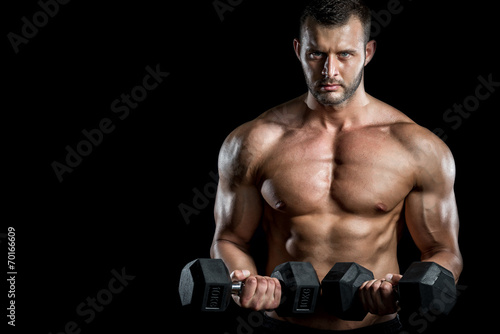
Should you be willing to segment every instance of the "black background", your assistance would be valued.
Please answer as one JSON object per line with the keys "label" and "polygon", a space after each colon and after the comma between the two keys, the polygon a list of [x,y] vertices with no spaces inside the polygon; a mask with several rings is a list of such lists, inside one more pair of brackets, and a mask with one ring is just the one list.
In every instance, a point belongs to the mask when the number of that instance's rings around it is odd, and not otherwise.
{"label": "black background", "polygon": [[[179,205],[193,206],[194,190],[211,190],[220,145],[230,131],[268,109],[305,92],[304,76],[291,48],[297,25],[296,13],[301,1],[233,1],[234,8],[219,17],[211,1],[143,1],[121,2],[72,1],[62,6],[16,54],[6,35],[11,32],[21,35],[24,15],[31,23],[34,14],[42,9],[36,0],[3,7],[5,80],[3,102],[4,217],[0,233],[6,233],[8,225],[16,228],[16,328],[8,327],[5,315],[0,318],[9,331],[22,333],[29,329],[42,333],[62,333],[67,323],[74,321],[82,333],[177,332],[199,328],[209,332],[233,333],[242,332],[236,308],[224,315],[198,315],[181,310],[177,293],[178,277],[184,264],[197,257],[208,257],[214,226],[212,197],[206,203],[198,199],[199,211],[186,219],[180,214]],[[493,93],[455,130],[442,118],[445,111],[474,94],[481,76],[500,82],[500,72],[496,62],[498,26],[493,2],[475,2],[401,0],[402,12],[390,16],[391,21],[380,26],[377,55],[365,70],[365,86],[368,93],[398,108],[425,128],[443,128],[457,164],[456,194],[461,222],[460,243],[465,262],[459,302],[452,314],[444,319],[424,321],[409,327],[409,331],[429,333],[461,329],[465,325],[494,323],[485,302],[494,298],[496,213],[496,124],[500,91]],[[59,183],[51,164],[55,161],[64,163],[67,144],[73,148],[84,138],[81,131],[95,129],[103,118],[111,119],[115,129]],[[146,66],[158,67],[170,75],[121,121],[110,109],[111,103],[142,83]],[[107,287],[115,271],[122,271],[136,277],[88,323],[76,311],[78,305]],[[399,252],[403,265],[419,258],[407,237]],[[376,12],[386,9],[389,1],[367,1]],[[7,314],[7,287],[4,280],[1,314]],[[2,257],[7,258],[6,239],[1,239]],[[402,319],[406,324],[410,315],[402,312]]]}

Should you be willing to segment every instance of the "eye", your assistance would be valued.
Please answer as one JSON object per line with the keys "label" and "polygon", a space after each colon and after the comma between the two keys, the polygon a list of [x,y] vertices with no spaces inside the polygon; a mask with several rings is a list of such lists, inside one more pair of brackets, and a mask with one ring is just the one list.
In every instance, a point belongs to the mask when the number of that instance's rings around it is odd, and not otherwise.
{"label": "eye", "polygon": [[340,54],[339,52],[339,56],[342,58],[345,58],[346,59],[351,57],[353,55],[349,52],[341,52]]}
{"label": "eye", "polygon": [[314,59],[319,59],[323,57],[324,53],[317,51],[311,51],[313,52],[309,52],[309,58]]}

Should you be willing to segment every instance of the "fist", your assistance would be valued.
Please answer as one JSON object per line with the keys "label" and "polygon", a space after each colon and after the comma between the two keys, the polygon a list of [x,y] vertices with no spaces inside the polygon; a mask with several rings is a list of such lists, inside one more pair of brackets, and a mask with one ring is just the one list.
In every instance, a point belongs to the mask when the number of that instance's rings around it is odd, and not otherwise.
{"label": "fist", "polygon": [[239,295],[234,295],[232,296],[234,300],[240,307],[252,309],[257,311],[264,310],[274,310],[280,305],[281,295],[281,285],[277,279],[265,276],[253,275],[247,270],[235,270],[231,275],[231,279],[234,281],[241,281],[245,284]]}
{"label": "fist", "polygon": [[364,282],[359,291],[359,295],[363,306],[366,311],[381,316],[395,313],[399,311],[397,297],[392,288],[397,285],[402,276],[397,274],[387,274],[385,278],[372,280]]}

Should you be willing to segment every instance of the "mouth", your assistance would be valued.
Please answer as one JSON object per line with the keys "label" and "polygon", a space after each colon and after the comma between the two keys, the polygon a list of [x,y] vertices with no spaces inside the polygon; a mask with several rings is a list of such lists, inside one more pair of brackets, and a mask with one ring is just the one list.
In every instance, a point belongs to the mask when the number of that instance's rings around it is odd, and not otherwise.
{"label": "mouth", "polygon": [[322,84],[319,86],[321,91],[328,91],[326,92],[337,91],[341,86],[341,84]]}

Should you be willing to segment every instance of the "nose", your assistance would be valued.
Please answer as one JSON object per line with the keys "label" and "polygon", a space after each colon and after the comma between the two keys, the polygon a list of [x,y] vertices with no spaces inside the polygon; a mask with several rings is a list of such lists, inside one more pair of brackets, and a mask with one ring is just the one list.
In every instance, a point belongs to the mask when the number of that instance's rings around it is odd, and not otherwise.
{"label": "nose", "polygon": [[329,55],[326,59],[322,73],[325,77],[332,78],[335,76],[339,75],[338,66],[338,62],[335,56],[336,55]]}

